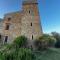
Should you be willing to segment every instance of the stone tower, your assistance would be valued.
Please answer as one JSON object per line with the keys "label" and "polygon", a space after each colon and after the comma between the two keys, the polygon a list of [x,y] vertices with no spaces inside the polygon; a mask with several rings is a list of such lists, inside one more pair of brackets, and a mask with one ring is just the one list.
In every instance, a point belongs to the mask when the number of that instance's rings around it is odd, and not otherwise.
{"label": "stone tower", "polygon": [[26,36],[31,40],[35,39],[39,36],[42,35],[42,27],[41,26],[39,13],[37,0],[24,0],[23,3],[23,11],[24,15],[21,21],[22,25],[22,30],[21,35],[25,35]]}
{"label": "stone tower", "polygon": [[42,29],[40,19],[39,13],[37,0],[24,0],[22,4],[23,6],[22,7],[22,11],[14,12],[6,14],[5,14],[3,22],[3,26],[2,33],[4,38],[3,39],[4,43],[8,43],[7,42],[9,43],[12,42],[15,38],[22,35],[26,36],[29,40],[29,41],[33,40],[32,41],[41,35],[42,35]]}

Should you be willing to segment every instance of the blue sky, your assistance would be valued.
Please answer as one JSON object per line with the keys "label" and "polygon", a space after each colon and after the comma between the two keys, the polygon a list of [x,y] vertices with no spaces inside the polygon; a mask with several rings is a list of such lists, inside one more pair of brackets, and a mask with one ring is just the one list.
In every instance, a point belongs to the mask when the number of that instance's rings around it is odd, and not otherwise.
{"label": "blue sky", "polygon": [[[40,17],[41,21],[43,32],[48,33],[53,32],[51,31],[55,31],[60,33],[60,26],[59,28],[60,24],[60,0],[38,0],[39,6],[38,4],[39,10],[40,14],[39,12],[41,19]],[[17,11],[21,10],[22,6],[21,3],[22,5],[22,0],[0,0],[0,18],[3,18],[4,16],[4,14],[11,12]]]}

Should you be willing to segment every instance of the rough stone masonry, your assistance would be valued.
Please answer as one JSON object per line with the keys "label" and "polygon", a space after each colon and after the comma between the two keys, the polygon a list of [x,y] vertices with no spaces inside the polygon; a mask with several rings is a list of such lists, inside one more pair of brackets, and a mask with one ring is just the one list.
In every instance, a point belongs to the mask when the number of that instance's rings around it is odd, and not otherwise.
{"label": "rough stone masonry", "polygon": [[[3,27],[1,28],[0,29],[0,36],[1,34],[0,39],[1,41],[2,39],[3,43],[11,43],[14,39],[15,38],[18,36],[24,35],[25,36],[30,40],[34,40],[35,39],[41,35],[42,35],[42,28],[40,19],[38,7],[38,3],[37,0],[26,0],[22,2],[22,10],[17,12],[13,12],[11,13],[5,14],[4,18],[1,22],[0,20],[0,27]],[[1,37],[1,36],[2,36],[3,37]]]}

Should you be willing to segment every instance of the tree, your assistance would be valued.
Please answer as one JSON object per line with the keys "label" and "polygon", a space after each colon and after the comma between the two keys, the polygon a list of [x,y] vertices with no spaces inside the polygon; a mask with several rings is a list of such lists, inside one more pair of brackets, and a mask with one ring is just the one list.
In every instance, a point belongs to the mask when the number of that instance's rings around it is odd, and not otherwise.
{"label": "tree", "polygon": [[55,40],[60,40],[60,34],[56,32],[51,32],[52,36],[53,36],[57,39]]}
{"label": "tree", "polygon": [[60,48],[60,34],[56,32],[53,32],[51,33],[53,37],[54,36],[56,38],[56,42],[55,47]]}
{"label": "tree", "polygon": [[54,45],[56,41],[56,39],[54,37],[47,34],[43,34],[43,35],[39,37],[39,38],[35,40],[35,46],[36,46],[38,50],[43,49],[45,49]]}

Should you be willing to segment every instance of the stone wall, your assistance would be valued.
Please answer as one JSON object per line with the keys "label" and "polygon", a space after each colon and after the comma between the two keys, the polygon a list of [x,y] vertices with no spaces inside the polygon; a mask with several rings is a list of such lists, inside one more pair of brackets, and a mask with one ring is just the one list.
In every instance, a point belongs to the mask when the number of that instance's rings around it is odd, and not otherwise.
{"label": "stone wall", "polygon": [[[18,36],[24,35],[25,36],[30,40],[34,40],[35,39],[41,35],[42,35],[42,29],[40,20],[38,8],[37,4],[24,4],[23,7],[22,11],[15,12],[6,14],[4,18],[3,24],[3,28],[2,32],[3,30],[4,39],[5,41],[5,37],[8,36],[8,38],[7,42],[11,43],[9,42],[11,42]],[[6,31],[6,26],[9,25],[9,29],[7,30]]]}
{"label": "stone wall", "polygon": [[[3,30],[4,36],[8,36],[8,42],[12,42],[14,39],[15,38],[18,36],[20,36],[21,32],[21,17],[20,12],[18,12],[11,14],[7,14],[4,19],[4,24],[3,22],[4,28]],[[4,29],[6,28],[6,24],[9,24],[9,30]],[[8,18],[11,18],[11,20],[8,20]]]}
{"label": "stone wall", "polygon": [[[27,5],[23,5],[23,9],[24,13],[23,17],[21,21],[23,22],[21,22],[22,24],[21,28],[22,26],[22,30],[21,34],[26,36],[31,40],[33,39],[31,38],[36,39],[38,36],[42,35],[42,28],[40,23],[40,19],[39,15],[38,8],[37,4],[33,4],[29,5],[31,4],[25,4]],[[31,25],[32,22],[32,27]]]}

